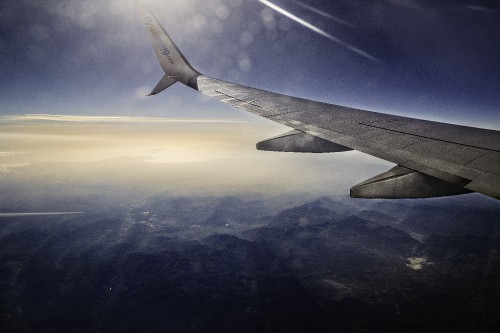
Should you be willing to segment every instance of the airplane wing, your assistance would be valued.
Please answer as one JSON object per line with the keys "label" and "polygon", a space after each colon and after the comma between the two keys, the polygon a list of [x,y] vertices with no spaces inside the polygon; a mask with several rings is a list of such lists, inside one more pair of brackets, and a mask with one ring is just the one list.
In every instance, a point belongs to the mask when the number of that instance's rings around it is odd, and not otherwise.
{"label": "airplane wing", "polygon": [[202,93],[239,108],[290,127],[290,132],[256,144],[259,150],[314,153],[356,150],[395,163],[395,167],[386,172],[365,181],[351,188],[350,196],[360,198],[425,198],[478,192],[500,200],[500,131],[475,128],[404,117],[334,105],[270,92],[208,77],[195,70],[188,62],[151,12],[144,11],[142,18],[151,38],[156,53],[165,74],[151,94],[156,94],[176,82],[180,82]]}

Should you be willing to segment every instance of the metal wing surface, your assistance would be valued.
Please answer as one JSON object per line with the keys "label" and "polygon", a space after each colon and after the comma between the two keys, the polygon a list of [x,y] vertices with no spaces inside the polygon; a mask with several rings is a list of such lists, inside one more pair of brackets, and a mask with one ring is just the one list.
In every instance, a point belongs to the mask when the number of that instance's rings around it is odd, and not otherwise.
{"label": "metal wing surface", "polygon": [[[267,150],[302,152],[327,152],[344,151],[353,149],[395,163],[396,167],[351,188],[351,196],[365,198],[413,198],[432,197],[477,192],[500,199],[500,132],[398,116],[323,103],[261,90],[207,77],[194,70],[176,47],[163,29],[150,13],[145,12],[143,17],[160,60],[168,77],[180,82],[202,93],[239,108],[290,127],[294,131],[259,145]],[[162,52],[158,52],[159,44],[163,53],[180,55],[178,62],[162,59]],[[152,34],[151,30],[163,32]]]}
{"label": "metal wing surface", "polygon": [[500,199],[500,133],[495,131],[422,120],[356,109],[287,96],[222,81],[203,76],[198,76],[198,88],[200,92],[229,104],[311,135],[360,151],[459,186]]}

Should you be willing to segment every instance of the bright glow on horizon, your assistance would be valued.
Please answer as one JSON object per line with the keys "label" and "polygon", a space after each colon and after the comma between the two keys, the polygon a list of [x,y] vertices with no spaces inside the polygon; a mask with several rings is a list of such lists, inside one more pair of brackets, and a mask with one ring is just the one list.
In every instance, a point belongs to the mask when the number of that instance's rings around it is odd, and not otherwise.
{"label": "bright glow on horizon", "polygon": [[389,163],[355,152],[332,154],[301,154],[262,152],[255,149],[256,143],[290,130],[284,126],[267,121],[254,122],[241,122],[229,120],[140,118],[128,117],[93,117],[42,115],[0,116],[0,191],[12,192],[14,187],[28,196],[43,195],[44,191],[54,191],[60,194],[103,193],[138,197],[158,193],[171,193],[177,195],[210,194],[264,193],[268,195],[303,192],[317,195],[336,194],[345,194],[352,184],[386,169]]}
{"label": "bright glow on horizon", "polygon": [[[246,127],[245,122],[232,120],[130,117],[88,116],[77,116],[38,114],[31,114],[23,116],[5,116],[0,118],[7,126],[2,130],[0,126],[0,137],[5,147],[0,146],[4,159],[10,159],[10,163],[0,163],[6,170],[31,165],[32,161],[25,160],[30,156],[39,162],[96,162],[125,157],[138,157],[145,162],[168,163],[198,163],[228,158],[234,150],[233,140],[244,141],[247,135],[240,131],[241,127]],[[224,137],[234,138],[228,140]]]}

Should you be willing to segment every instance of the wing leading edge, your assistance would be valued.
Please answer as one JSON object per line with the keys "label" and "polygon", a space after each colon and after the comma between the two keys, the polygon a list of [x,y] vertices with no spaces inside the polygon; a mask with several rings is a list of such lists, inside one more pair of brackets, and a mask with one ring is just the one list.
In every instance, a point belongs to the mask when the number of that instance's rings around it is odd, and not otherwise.
{"label": "wing leading edge", "polygon": [[178,81],[202,93],[239,108],[290,127],[295,131],[258,143],[257,149],[263,150],[297,152],[333,152],[357,150],[394,163],[396,167],[351,188],[351,196],[361,198],[424,198],[478,192],[500,200],[500,132],[496,131],[442,123],[361,110],[283,95],[219,80],[205,76],[193,69],[165,31],[150,12],[144,12],[143,19],[152,41],[153,46],[165,74],[151,94],[157,93]]}

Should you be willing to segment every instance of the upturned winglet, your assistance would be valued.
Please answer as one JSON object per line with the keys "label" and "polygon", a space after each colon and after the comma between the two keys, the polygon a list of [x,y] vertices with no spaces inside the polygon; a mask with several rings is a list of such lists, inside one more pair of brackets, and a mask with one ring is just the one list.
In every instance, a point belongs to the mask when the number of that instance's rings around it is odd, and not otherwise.
{"label": "upturned winglet", "polygon": [[142,15],[142,21],[146,28],[151,39],[153,47],[163,70],[166,74],[160,81],[151,93],[150,95],[154,95],[169,87],[171,85],[177,81],[197,90],[197,82],[196,78],[201,75],[201,74],[192,67],[160,24],[153,14],[149,11],[141,9]]}

